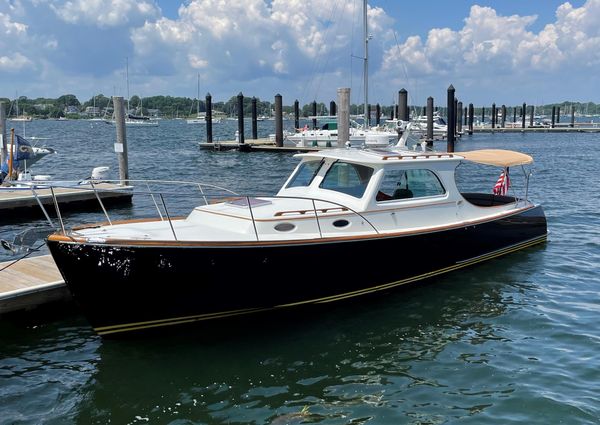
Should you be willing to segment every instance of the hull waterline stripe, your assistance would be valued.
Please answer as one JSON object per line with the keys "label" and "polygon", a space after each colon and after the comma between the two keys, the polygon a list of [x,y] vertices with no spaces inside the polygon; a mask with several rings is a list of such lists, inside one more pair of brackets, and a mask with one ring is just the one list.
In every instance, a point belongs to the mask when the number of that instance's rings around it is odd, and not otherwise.
{"label": "hull waterline stripe", "polygon": [[389,289],[456,270],[536,245],[547,241],[547,234],[506,248],[456,263],[451,266],[404,279],[377,286],[332,296],[279,305],[273,307],[253,308],[219,312],[157,320],[99,327],[93,329],[100,335],[106,335],[116,333],[154,328],[164,326],[174,325],[214,319],[231,317],[309,304],[320,304],[332,302]]}

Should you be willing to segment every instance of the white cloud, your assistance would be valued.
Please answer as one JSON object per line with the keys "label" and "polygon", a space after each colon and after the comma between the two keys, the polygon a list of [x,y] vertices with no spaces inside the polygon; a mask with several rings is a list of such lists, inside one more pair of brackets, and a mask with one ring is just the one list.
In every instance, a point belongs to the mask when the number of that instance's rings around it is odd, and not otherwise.
{"label": "white cloud", "polygon": [[25,68],[26,67],[31,66],[32,62],[26,57],[20,53],[16,52],[11,56],[0,56],[0,71],[5,72],[12,73],[16,73]]}
{"label": "white cloud", "polygon": [[154,4],[146,1],[128,0],[72,0],[60,5],[49,5],[60,19],[71,24],[79,24],[94,25],[101,28],[106,27],[112,27],[149,18],[154,18],[158,17],[158,10]]}

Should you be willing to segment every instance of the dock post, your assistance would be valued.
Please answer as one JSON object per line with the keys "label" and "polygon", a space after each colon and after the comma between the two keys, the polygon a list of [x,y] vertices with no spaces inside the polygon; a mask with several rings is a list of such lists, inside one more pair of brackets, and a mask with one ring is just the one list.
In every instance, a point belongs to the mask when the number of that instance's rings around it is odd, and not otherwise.
{"label": "dock post", "polygon": [[336,102],[332,100],[331,102],[330,100],[330,108],[329,115],[334,116],[338,115],[337,114],[336,106]]}
{"label": "dock post", "polygon": [[531,129],[534,125],[534,106],[532,105],[530,105],[530,127]]}
{"label": "dock post", "polygon": [[126,132],[125,119],[125,112],[124,99],[121,95],[113,98],[113,101],[115,117],[116,131],[116,142],[114,146],[115,152],[117,153],[119,168],[119,177],[122,185],[127,183],[125,182],[129,179],[128,168],[128,156]]}
{"label": "dock post", "polygon": [[394,120],[395,112],[395,105],[392,105],[390,115],[390,120]]}
{"label": "dock post", "polygon": [[380,122],[381,108],[379,103],[377,103],[376,106],[376,125],[379,126],[380,124]]}
{"label": "dock post", "polygon": [[206,113],[205,117],[206,121],[207,143],[213,143],[212,124],[212,97],[210,93],[207,93],[205,100],[206,109]]}
{"label": "dock post", "polygon": [[474,113],[474,105],[471,103],[470,102],[468,109],[468,134],[471,135],[473,134]]}
{"label": "dock post", "polygon": [[407,121],[409,120],[408,107],[407,103],[408,103],[407,93],[406,89],[402,88],[398,93],[398,119],[406,122]]}
{"label": "dock post", "polygon": [[507,109],[505,105],[502,105],[501,108],[502,118],[501,123],[501,127],[504,128],[506,127],[506,117]]}
{"label": "dock post", "polygon": [[426,142],[427,146],[432,147],[433,145],[433,121],[434,101],[431,96],[427,98],[426,115],[427,119]]}
{"label": "dock post", "polygon": [[455,117],[455,113],[454,109],[455,105],[455,90],[452,84],[447,88],[447,116],[448,120],[447,129],[447,152],[454,152],[454,147],[455,133],[454,135],[455,125],[454,119]]}
{"label": "dock post", "polygon": [[458,102],[456,111],[457,115],[456,124],[457,122],[457,130],[458,134],[462,134],[462,129],[463,115],[462,117],[463,111],[463,106],[462,102]]}
{"label": "dock post", "polygon": [[237,95],[237,102],[238,124],[238,133],[239,139],[238,143],[242,146],[245,142],[244,133],[244,107],[243,103],[244,99],[242,92]]}
{"label": "dock post", "polygon": [[465,128],[467,127],[468,123],[468,108],[466,105],[463,112],[464,120],[463,124]]}
{"label": "dock post", "polygon": [[256,97],[253,97],[252,100],[251,104],[252,122],[252,139],[256,140],[258,138],[257,123],[257,101]]}
{"label": "dock post", "polygon": [[483,126],[485,121],[485,107],[482,107],[482,113],[481,126]]}
{"label": "dock post", "polygon": [[283,128],[282,105],[282,95],[276,93],[275,98],[275,132],[276,136],[275,139],[277,147],[283,147]]}
{"label": "dock post", "polygon": [[552,108],[551,128],[554,128],[555,126],[555,120],[556,108],[554,105]]}
{"label": "dock post", "polygon": [[572,104],[571,111],[571,120],[570,127],[573,128],[575,127],[575,109]]}
{"label": "dock post", "polygon": [[6,116],[5,103],[0,101],[0,137],[1,141],[0,158],[0,164],[4,164],[8,157],[7,154],[6,128]]}
{"label": "dock post", "polygon": [[454,107],[453,116],[452,120],[454,128],[454,139],[456,142],[456,136],[458,132],[457,113],[458,115],[458,101],[456,97],[455,96],[454,103]]}
{"label": "dock post", "polygon": [[491,113],[491,125],[492,129],[495,129],[496,125],[497,116],[496,105],[495,103],[492,104]]}
{"label": "dock post", "polygon": [[294,102],[294,127],[295,129],[299,129],[300,126],[299,121],[299,101],[296,99]]}
{"label": "dock post", "polygon": [[560,106],[557,106],[557,110],[556,123],[560,123]]}
{"label": "dock post", "polygon": [[337,115],[338,135],[338,148],[341,148],[345,146],[346,142],[348,142],[350,137],[349,129],[350,121],[350,88],[338,88],[337,93],[338,99],[337,103],[339,107],[339,110]]}
{"label": "dock post", "polygon": [[313,101],[312,106],[312,110],[313,120],[312,118],[313,129],[316,129],[317,127],[317,118],[316,120],[317,112],[317,102],[315,101]]}
{"label": "dock post", "polygon": [[513,108],[513,128],[516,127],[517,112],[517,108],[515,105]]}
{"label": "dock post", "polygon": [[522,128],[524,129],[526,126],[525,122],[526,120],[526,103],[523,103],[522,108]]}

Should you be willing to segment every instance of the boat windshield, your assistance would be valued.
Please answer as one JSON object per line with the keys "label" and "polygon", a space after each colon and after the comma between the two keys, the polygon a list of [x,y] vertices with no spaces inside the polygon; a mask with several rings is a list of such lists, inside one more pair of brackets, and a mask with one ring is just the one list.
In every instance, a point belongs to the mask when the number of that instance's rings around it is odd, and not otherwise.
{"label": "boat windshield", "polygon": [[328,170],[319,188],[337,191],[343,193],[359,198],[363,196],[370,179],[373,173],[373,169],[363,165],[337,161]]}
{"label": "boat windshield", "polygon": [[321,161],[307,161],[302,163],[295,174],[292,178],[286,188],[296,187],[300,187],[309,186],[317,174],[323,163],[322,159]]}

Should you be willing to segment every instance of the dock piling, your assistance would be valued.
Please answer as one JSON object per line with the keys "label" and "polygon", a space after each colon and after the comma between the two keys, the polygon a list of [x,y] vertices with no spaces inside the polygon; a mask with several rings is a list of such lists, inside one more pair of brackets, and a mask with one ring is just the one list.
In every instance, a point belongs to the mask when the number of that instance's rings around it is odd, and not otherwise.
{"label": "dock piling", "polygon": [[312,128],[315,129],[317,128],[317,118],[316,120],[317,112],[317,103],[318,102],[314,101],[312,103],[312,113],[313,117],[312,122]]}
{"label": "dock piling", "polygon": [[530,105],[530,128],[534,126],[534,106],[532,105]]}
{"label": "dock piling", "polygon": [[257,124],[257,101],[256,97],[253,97],[252,100],[251,104],[252,122],[252,139],[257,141],[258,137]]}
{"label": "dock piling", "polygon": [[1,145],[0,150],[0,164],[4,164],[7,159],[7,153],[6,130],[6,111],[4,102],[0,102],[0,141]]}
{"label": "dock piling", "polygon": [[283,147],[283,133],[282,100],[282,95],[276,93],[275,98],[275,134],[276,146]]}
{"label": "dock piling", "polygon": [[474,111],[474,107],[473,103],[470,103],[468,109],[468,134],[471,135],[473,134]]}
{"label": "dock piling", "polygon": [[241,91],[237,96],[237,104],[238,122],[238,126],[239,144],[242,145],[245,143],[244,132],[244,108],[243,103],[244,97]]}
{"label": "dock piling", "polygon": [[491,125],[492,129],[495,129],[496,125],[497,115],[496,104],[494,103],[492,104],[491,113]]}
{"label": "dock piling", "polygon": [[213,143],[212,124],[212,97],[210,93],[207,93],[205,98],[206,112],[205,118],[206,118],[207,143]]}
{"label": "dock piling", "polygon": [[332,116],[336,116],[337,114],[336,106],[336,102],[332,100],[331,102],[330,100],[330,109],[329,114]]}
{"label": "dock piling", "polygon": [[121,96],[113,97],[113,102],[115,115],[116,133],[116,142],[114,146],[115,152],[117,153],[119,168],[119,178],[122,184],[127,184],[127,180],[129,179],[128,168],[128,155],[125,120],[125,113],[124,98]]}
{"label": "dock piling", "polygon": [[482,107],[482,114],[481,125],[483,126],[485,122],[485,107]]}
{"label": "dock piling", "polygon": [[525,124],[526,118],[526,103],[523,103],[522,108],[522,127],[523,129],[526,128],[526,122]]}
{"label": "dock piling", "polygon": [[455,104],[455,90],[452,84],[447,88],[447,116],[448,120],[447,129],[447,152],[454,152],[454,144],[455,136],[454,132],[455,128],[455,121],[454,123],[455,115],[455,110],[454,112]]}
{"label": "dock piling", "polygon": [[570,127],[573,128],[574,128],[575,124],[575,109],[572,105],[571,110],[571,120]]}
{"label": "dock piling", "polygon": [[507,109],[505,105],[503,104],[501,107],[502,118],[501,123],[501,127],[504,128],[506,127],[506,117]]}
{"label": "dock piling", "polygon": [[376,125],[379,126],[380,124],[380,122],[381,108],[379,103],[377,103],[376,106]]}
{"label": "dock piling", "polygon": [[337,117],[338,133],[338,148],[343,147],[350,137],[349,129],[350,117],[350,88],[338,88],[337,92],[339,109]]}
{"label": "dock piling", "polygon": [[403,121],[408,121],[409,119],[408,108],[408,97],[407,99],[408,94],[406,89],[402,88],[398,93],[398,119],[402,120]]}
{"label": "dock piling", "polygon": [[552,108],[552,109],[551,128],[555,128],[555,120],[556,108],[554,105]]}
{"label": "dock piling", "polygon": [[295,129],[299,129],[300,126],[299,121],[299,101],[296,99],[294,102],[294,127]]}
{"label": "dock piling", "polygon": [[427,100],[426,113],[427,121],[426,140],[427,146],[432,147],[433,145],[433,117],[434,105],[434,101],[432,97],[428,97]]}
{"label": "dock piling", "polygon": [[463,116],[462,118],[463,110],[463,103],[458,101],[456,110],[457,116],[456,122],[457,126],[457,130],[458,134],[462,134],[462,126]]}

